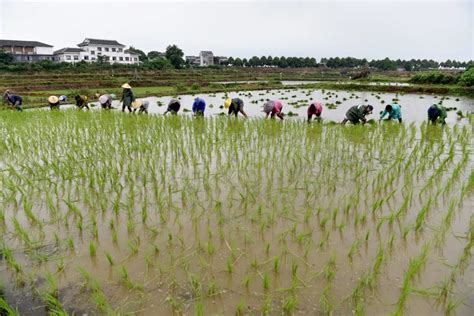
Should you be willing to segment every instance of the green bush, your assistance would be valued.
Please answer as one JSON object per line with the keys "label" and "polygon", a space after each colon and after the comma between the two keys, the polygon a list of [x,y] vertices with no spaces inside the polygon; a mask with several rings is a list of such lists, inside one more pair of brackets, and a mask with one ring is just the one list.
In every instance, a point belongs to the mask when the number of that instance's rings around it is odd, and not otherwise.
{"label": "green bush", "polygon": [[439,72],[431,72],[433,73],[422,74],[418,74],[411,78],[410,81],[411,83],[424,84],[454,84],[458,82],[459,78],[460,77],[456,75],[446,74]]}
{"label": "green bush", "polygon": [[474,86],[474,67],[471,67],[471,68],[467,70],[460,76],[459,81],[458,83],[463,86],[467,86],[471,87]]}

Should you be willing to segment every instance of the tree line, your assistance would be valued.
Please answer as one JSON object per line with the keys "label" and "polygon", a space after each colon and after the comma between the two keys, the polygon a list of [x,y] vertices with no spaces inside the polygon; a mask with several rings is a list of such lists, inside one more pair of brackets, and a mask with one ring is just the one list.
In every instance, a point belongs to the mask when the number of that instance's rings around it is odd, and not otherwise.
{"label": "tree line", "polygon": [[[250,58],[230,57],[226,59],[216,60],[216,67],[265,67],[288,68],[310,68],[317,67],[340,68],[370,68],[382,70],[392,70],[403,69],[409,71],[415,71],[442,68],[467,68],[474,63],[473,61],[463,62],[449,59],[443,62],[438,62],[434,60],[420,59],[402,60],[400,59],[394,60],[387,58],[376,60],[370,60],[351,57],[339,57],[323,58],[318,62],[314,57],[254,56]],[[131,67],[151,70],[174,69],[186,68],[191,66],[184,58],[184,53],[177,45],[169,45],[164,53],[156,51],[151,51],[147,53],[131,46],[129,50],[139,55],[140,65]],[[36,64],[20,63],[14,61],[13,55],[0,51],[0,70],[20,71],[23,70],[38,70],[42,69],[46,70],[76,67],[87,68],[89,64],[92,67],[113,67],[118,68],[131,66],[116,64],[111,65],[106,61],[98,58],[97,62],[93,63],[80,62],[75,65],[64,63],[54,63],[50,61],[44,61]]]}
{"label": "tree line", "polygon": [[259,57],[255,56],[249,59],[243,58],[244,59],[231,57],[226,61],[220,64],[224,66],[267,67],[291,68],[308,67],[315,67],[342,68],[361,68],[368,67],[383,70],[392,70],[403,69],[408,71],[412,71],[432,69],[436,69],[440,67],[449,68],[468,68],[470,64],[474,63],[473,61],[468,62],[464,62],[453,60],[449,60],[442,62],[438,62],[431,59],[392,60],[388,58],[377,60],[360,59],[352,57],[340,57],[322,58],[318,64],[315,58],[307,57],[279,57],[265,56]]}

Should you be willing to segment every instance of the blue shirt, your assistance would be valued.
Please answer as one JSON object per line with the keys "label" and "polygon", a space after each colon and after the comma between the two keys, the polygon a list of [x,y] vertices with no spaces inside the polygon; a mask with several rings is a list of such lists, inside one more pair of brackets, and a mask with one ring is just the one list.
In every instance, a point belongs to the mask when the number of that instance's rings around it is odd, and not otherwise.
{"label": "blue shirt", "polygon": [[205,110],[206,104],[204,100],[204,99],[198,97],[196,98],[195,99],[192,108],[193,113],[200,112],[204,112]]}
{"label": "blue shirt", "polygon": [[13,104],[14,104],[19,101],[19,102],[21,106],[22,101],[22,97],[17,95],[11,94],[7,97],[7,98],[10,103]]}
{"label": "blue shirt", "polygon": [[384,110],[380,116],[380,119],[383,119],[388,113],[389,117],[387,118],[392,119],[400,119],[402,118],[401,111],[401,106],[398,104],[395,103],[390,105],[392,106],[392,110],[393,111],[389,112],[386,110]]}

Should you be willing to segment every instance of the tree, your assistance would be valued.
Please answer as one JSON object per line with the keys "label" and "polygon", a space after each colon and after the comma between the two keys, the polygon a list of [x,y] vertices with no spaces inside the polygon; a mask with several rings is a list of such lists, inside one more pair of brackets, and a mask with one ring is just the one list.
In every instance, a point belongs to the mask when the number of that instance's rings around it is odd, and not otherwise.
{"label": "tree", "polygon": [[243,66],[243,61],[238,57],[237,57],[234,62],[234,65],[238,67],[239,67]]}
{"label": "tree", "polygon": [[183,52],[178,46],[174,45],[169,45],[166,49],[166,54],[165,52],[166,59],[168,59],[175,68],[178,69],[182,68],[185,63],[184,59],[183,58],[184,54]]}
{"label": "tree", "polygon": [[142,62],[147,60],[148,59],[147,56],[142,50],[134,48],[133,46],[130,46],[129,51],[133,53],[135,53],[139,55],[139,61],[141,61]]}
{"label": "tree", "polygon": [[105,56],[101,55],[98,55],[97,57],[96,64],[99,65],[104,65],[109,64],[106,61]]}
{"label": "tree", "polygon": [[267,58],[267,62],[266,65],[271,66],[273,66],[273,60],[272,56],[268,56]]}
{"label": "tree", "polygon": [[252,67],[255,67],[260,65],[260,60],[257,56],[253,56],[249,61],[249,65]]}
{"label": "tree", "polygon": [[229,57],[228,60],[228,65],[234,65],[235,62],[233,57]]}
{"label": "tree", "polygon": [[1,50],[0,51],[0,64],[12,64],[14,62],[14,58],[12,54],[5,52]]}
{"label": "tree", "polygon": [[158,58],[163,58],[161,53],[157,51],[151,51],[149,52],[148,52],[147,56],[148,60],[152,60]]}
{"label": "tree", "polygon": [[278,67],[279,67],[280,62],[280,58],[277,56],[278,57],[274,57],[273,60],[272,65]]}
{"label": "tree", "polygon": [[281,57],[280,57],[278,66],[281,68],[285,68],[289,66],[288,65],[286,58],[283,56]]}
{"label": "tree", "polygon": [[169,60],[162,58],[155,58],[151,60],[146,62],[145,62],[143,66],[149,69],[158,70],[168,69],[172,69],[174,67],[173,66]]}
{"label": "tree", "polygon": [[243,66],[248,66],[249,64],[247,59],[245,58],[242,60]]}

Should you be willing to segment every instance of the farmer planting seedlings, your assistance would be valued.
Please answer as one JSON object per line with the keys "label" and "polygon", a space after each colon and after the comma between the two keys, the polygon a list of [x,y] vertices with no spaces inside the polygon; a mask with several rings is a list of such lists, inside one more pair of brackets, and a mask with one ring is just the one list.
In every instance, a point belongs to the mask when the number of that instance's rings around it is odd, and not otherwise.
{"label": "farmer planting seedlings", "polygon": [[365,124],[367,121],[366,116],[372,113],[373,109],[373,105],[361,105],[357,106],[354,106],[349,109],[346,113],[346,117],[344,119],[340,124],[344,124],[349,121],[353,124],[355,125],[360,123]]}

